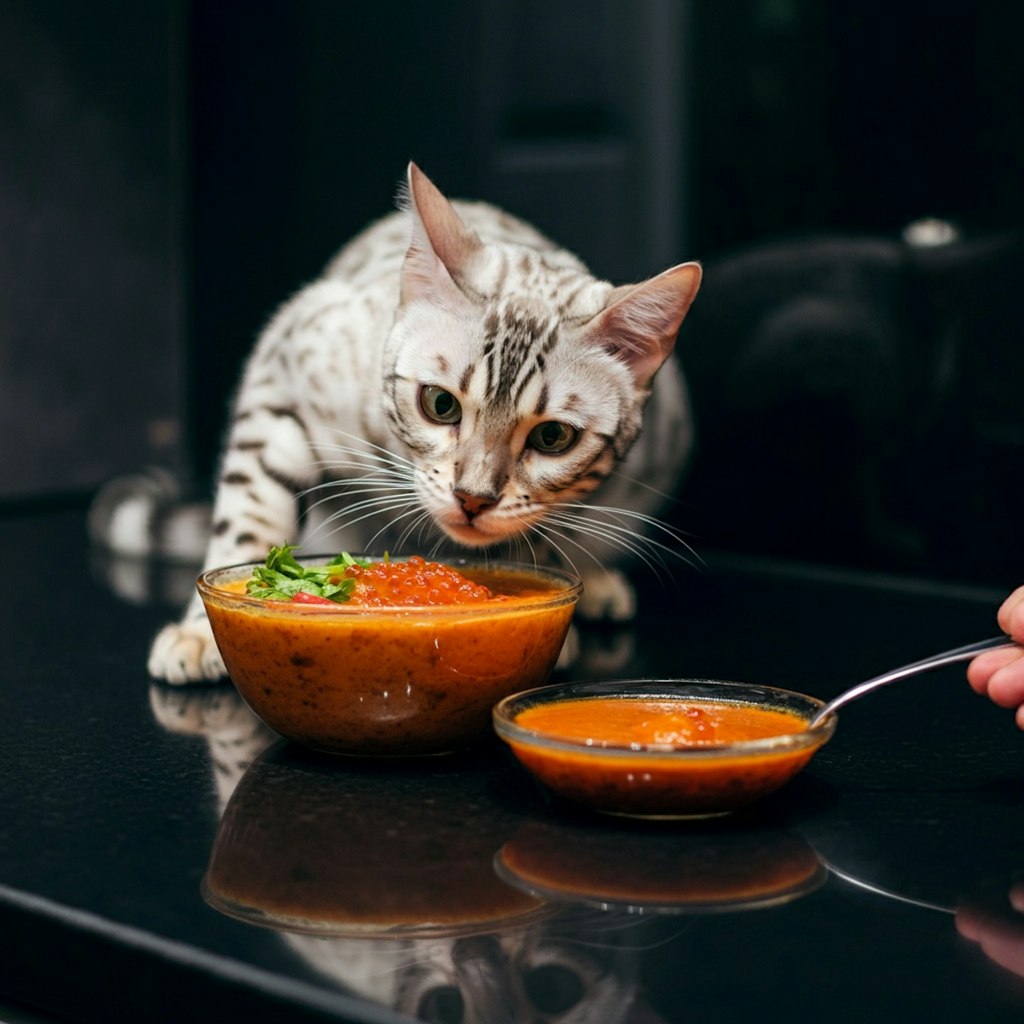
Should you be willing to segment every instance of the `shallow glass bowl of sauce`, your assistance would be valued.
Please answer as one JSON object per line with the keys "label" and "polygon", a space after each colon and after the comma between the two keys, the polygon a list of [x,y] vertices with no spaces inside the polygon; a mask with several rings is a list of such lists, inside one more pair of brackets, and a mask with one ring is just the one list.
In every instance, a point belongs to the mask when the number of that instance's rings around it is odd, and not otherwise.
{"label": "shallow glass bowl of sauce", "polygon": [[727,814],[774,792],[802,769],[834,732],[837,717],[829,715],[812,727],[808,723],[825,703],[815,698],[779,688],[723,681],[677,679],[555,684],[507,697],[494,706],[494,728],[525,768],[556,795],[596,811],[642,818],[701,818]]}

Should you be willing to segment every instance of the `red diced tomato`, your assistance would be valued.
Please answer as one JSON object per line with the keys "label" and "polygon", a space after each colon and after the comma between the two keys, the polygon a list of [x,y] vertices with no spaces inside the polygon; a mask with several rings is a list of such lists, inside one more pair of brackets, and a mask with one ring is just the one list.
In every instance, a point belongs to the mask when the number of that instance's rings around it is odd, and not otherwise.
{"label": "red diced tomato", "polygon": [[296,603],[334,606],[336,603],[328,598],[315,594],[303,591],[299,591],[292,595],[291,602]]}

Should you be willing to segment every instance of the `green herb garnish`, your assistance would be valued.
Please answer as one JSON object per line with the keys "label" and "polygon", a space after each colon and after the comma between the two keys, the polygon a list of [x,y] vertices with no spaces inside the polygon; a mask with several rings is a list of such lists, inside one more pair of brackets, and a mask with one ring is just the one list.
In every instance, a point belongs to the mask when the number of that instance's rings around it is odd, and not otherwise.
{"label": "green herb garnish", "polygon": [[368,560],[359,560],[344,552],[334,557],[328,564],[321,566],[302,566],[292,554],[297,545],[271,546],[264,565],[256,567],[246,585],[246,592],[252,596],[269,600],[291,600],[296,593],[303,592],[316,595],[340,603],[348,601],[356,584],[355,580],[344,575],[346,568],[355,565],[364,566],[370,564]]}

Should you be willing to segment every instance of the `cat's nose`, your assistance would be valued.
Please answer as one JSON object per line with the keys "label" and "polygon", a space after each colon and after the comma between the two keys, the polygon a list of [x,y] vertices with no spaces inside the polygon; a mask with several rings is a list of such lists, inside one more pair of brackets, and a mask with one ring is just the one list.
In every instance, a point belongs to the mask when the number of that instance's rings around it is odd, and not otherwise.
{"label": "cat's nose", "polygon": [[498,504],[500,496],[492,494],[480,494],[459,489],[455,489],[453,493],[465,512],[466,516],[470,519]]}

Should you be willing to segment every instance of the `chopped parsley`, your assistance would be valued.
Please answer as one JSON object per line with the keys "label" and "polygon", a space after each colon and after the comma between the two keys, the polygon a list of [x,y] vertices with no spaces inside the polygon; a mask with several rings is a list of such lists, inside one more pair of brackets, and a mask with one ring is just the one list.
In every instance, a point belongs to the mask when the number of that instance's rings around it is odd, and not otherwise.
{"label": "chopped parsley", "polygon": [[246,591],[251,596],[269,600],[292,600],[295,594],[302,592],[340,603],[348,601],[356,585],[355,579],[345,575],[345,570],[351,566],[365,566],[371,563],[367,560],[359,560],[344,552],[336,556],[327,565],[313,566],[303,566],[295,558],[292,553],[298,545],[271,546],[264,564],[256,567],[246,585]]}

